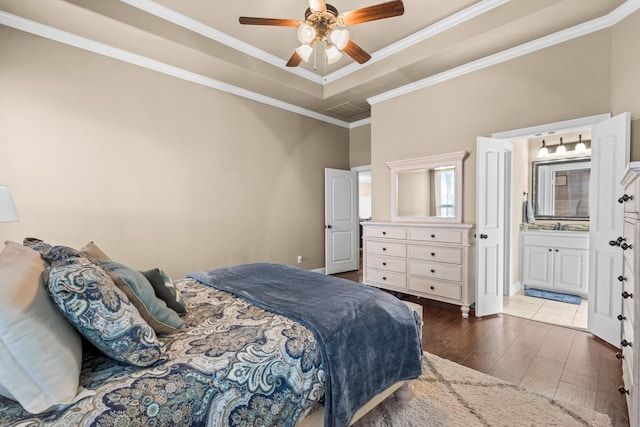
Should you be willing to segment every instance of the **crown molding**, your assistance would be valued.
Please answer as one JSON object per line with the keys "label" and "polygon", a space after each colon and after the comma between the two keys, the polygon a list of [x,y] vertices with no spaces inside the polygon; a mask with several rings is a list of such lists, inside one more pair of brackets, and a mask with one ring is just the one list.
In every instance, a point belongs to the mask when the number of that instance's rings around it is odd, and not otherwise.
{"label": "crown molding", "polygon": [[510,140],[513,139],[530,138],[547,134],[552,134],[558,132],[569,132],[578,131],[590,127],[612,117],[610,113],[604,113],[602,114],[594,115],[575,119],[518,129],[494,133],[490,136],[493,138]]}
{"label": "crown molding", "polygon": [[141,67],[224,92],[228,93],[321,121],[348,129],[350,123],[322,114],[251,91],[232,85],[134,53],[85,38],[30,20],[5,12],[0,10],[0,24],[65,44]]}
{"label": "crown molding", "polygon": [[607,15],[557,32],[503,51],[443,72],[380,94],[366,99],[371,106],[381,102],[450,80],[454,78],[480,70],[546,48],[604,29],[611,27],[640,8],[640,0],[628,0]]}
{"label": "crown molding", "polygon": [[349,123],[349,129],[353,129],[359,127],[369,125],[371,124],[371,118],[369,117],[358,121],[357,121]]}

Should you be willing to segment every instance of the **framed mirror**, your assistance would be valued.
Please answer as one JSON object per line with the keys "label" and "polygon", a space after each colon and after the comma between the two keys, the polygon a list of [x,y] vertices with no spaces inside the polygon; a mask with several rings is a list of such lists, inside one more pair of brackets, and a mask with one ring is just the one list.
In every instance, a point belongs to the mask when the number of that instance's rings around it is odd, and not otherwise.
{"label": "framed mirror", "polygon": [[406,222],[462,222],[462,195],[463,159],[468,155],[466,151],[395,161],[386,162],[390,169],[391,189],[391,221]]}
{"label": "framed mirror", "polygon": [[534,215],[536,219],[589,220],[589,191],[591,167],[591,157],[580,157],[533,162],[533,183],[532,187]]}

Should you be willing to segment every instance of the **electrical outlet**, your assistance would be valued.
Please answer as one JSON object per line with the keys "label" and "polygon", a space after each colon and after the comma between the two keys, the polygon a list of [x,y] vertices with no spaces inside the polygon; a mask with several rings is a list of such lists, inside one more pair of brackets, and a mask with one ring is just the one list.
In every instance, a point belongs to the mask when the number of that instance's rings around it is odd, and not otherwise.
{"label": "electrical outlet", "polygon": [[298,255],[297,259],[297,263],[300,264],[303,262],[303,258],[302,255]]}

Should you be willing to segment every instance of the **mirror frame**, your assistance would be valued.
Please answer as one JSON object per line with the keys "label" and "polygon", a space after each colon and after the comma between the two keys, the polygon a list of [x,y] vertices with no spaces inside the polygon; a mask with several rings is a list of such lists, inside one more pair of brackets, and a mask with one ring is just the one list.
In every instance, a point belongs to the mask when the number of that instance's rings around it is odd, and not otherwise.
{"label": "mirror frame", "polygon": [[[591,216],[573,216],[551,215],[537,215],[536,212],[539,206],[539,189],[537,188],[540,180],[538,167],[542,166],[586,162],[591,163],[592,157],[588,155],[586,156],[581,156],[567,157],[555,159],[548,159],[531,162],[531,170],[532,178],[531,193],[532,195],[531,200],[533,213],[536,220],[559,220],[582,221],[589,221]],[[589,167],[591,170],[591,165]]]}
{"label": "mirror frame", "polygon": [[[409,159],[385,162],[390,169],[391,191],[391,218],[392,222],[440,222],[462,223],[462,203],[463,199],[462,195],[463,181],[463,159],[469,154],[465,151],[456,152]],[[397,186],[398,178],[398,173],[405,172],[416,171],[426,169],[428,170],[444,166],[455,166],[455,196],[454,217],[422,216],[402,216],[398,215],[398,190]]]}

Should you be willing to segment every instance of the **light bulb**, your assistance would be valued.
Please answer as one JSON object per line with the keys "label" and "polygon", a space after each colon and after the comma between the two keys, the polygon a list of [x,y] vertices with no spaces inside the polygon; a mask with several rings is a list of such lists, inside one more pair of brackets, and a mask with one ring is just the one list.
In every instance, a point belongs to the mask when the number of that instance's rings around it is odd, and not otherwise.
{"label": "light bulb", "polygon": [[539,150],[538,155],[538,157],[541,157],[548,156],[549,152],[548,153],[548,149],[545,144],[545,143],[544,139],[542,142],[542,146]]}
{"label": "light bulb", "polygon": [[335,29],[331,34],[330,38],[333,44],[337,49],[342,50],[344,49],[349,41],[349,34],[348,30],[344,29]]}
{"label": "light bulb", "polygon": [[582,142],[581,135],[579,135],[579,141],[577,145],[575,147],[575,151],[578,152],[585,152],[586,150],[586,145]]}
{"label": "light bulb", "polygon": [[298,27],[297,36],[301,44],[305,45],[309,45],[316,37],[316,32],[314,28],[304,23]]}
{"label": "light bulb", "polygon": [[326,50],[327,60],[328,64],[332,64],[336,62],[341,59],[342,55],[342,53],[337,49],[335,45],[328,45]]}
{"label": "light bulb", "polygon": [[566,148],[563,144],[563,138],[560,138],[560,144],[556,149],[555,153],[558,154],[565,154],[566,152]]}
{"label": "light bulb", "polygon": [[306,62],[308,62],[313,49],[310,45],[307,44],[303,44],[297,48],[296,51],[301,58]]}

